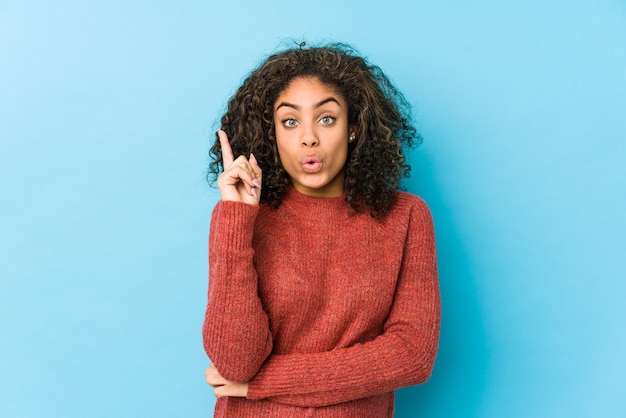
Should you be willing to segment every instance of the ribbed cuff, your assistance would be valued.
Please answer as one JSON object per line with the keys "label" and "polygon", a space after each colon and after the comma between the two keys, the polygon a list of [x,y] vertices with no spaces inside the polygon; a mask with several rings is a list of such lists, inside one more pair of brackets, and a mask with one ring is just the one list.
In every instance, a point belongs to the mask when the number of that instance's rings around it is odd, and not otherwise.
{"label": "ribbed cuff", "polygon": [[254,224],[259,210],[259,205],[252,205],[240,202],[228,201],[219,201],[214,210],[214,218],[212,224],[212,228],[216,228],[211,233],[218,237],[214,243],[219,247],[215,249],[219,251],[225,250],[230,251],[251,248],[252,242]]}

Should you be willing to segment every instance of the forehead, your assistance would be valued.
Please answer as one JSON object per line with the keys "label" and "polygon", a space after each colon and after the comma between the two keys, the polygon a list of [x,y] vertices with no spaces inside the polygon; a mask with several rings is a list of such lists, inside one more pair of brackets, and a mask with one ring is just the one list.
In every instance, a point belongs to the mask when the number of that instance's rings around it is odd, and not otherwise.
{"label": "forehead", "polygon": [[321,82],[317,77],[310,76],[306,77],[297,77],[291,80],[287,86],[280,92],[275,103],[275,107],[283,101],[306,106],[306,104],[315,103],[330,97],[337,99],[342,105],[345,104],[345,100],[336,87],[326,83]]}

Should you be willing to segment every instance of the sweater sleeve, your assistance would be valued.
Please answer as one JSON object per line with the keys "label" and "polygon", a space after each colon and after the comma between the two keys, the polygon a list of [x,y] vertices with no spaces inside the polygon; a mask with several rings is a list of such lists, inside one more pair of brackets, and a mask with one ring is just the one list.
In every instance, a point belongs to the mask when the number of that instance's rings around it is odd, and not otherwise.
{"label": "sweater sleeve", "polygon": [[222,376],[228,380],[238,382],[247,382],[255,375],[271,351],[272,342],[267,315],[263,309],[258,293],[258,280],[253,261],[254,251],[252,247],[253,228],[259,207],[238,202],[219,201],[212,214],[209,237],[209,274],[208,301],[202,332],[205,351]]}
{"label": "sweater sleeve", "polygon": [[430,211],[422,200],[412,209],[402,265],[395,292],[393,305],[381,335],[371,341],[345,348],[318,353],[270,355],[257,374],[249,383],[248,399],[270,398],[275,402],[304,407],[326,406],[392,391],[398,388],[425,382],[431,375],[438,347],[440,327],[441,305],[437,273],[434,230]]}

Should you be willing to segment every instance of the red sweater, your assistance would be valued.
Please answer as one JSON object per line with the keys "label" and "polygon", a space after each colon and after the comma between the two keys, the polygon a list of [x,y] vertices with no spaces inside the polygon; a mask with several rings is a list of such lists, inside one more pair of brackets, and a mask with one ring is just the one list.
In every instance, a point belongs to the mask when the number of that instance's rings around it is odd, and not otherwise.
{"label": "red sweater", "polygon": [[365,214],[352,214],[342,198],[312,198],[290,188],[278,209],[227,201],[219,201],[212,214],[209,242],[209,280],[208,303],[203,329],[203,339],[206,352],[222,376],[230,381],[249,382],[248,398],[219,398],[215,410],[215,417],[391,417],[393,413],[393,391],[398,388],[425,382],[431,374],[438,346],[441,308],[436,263],[434,232],[430,212],[423,200],[411,194],[400,193],[396,204],[381,222]]}

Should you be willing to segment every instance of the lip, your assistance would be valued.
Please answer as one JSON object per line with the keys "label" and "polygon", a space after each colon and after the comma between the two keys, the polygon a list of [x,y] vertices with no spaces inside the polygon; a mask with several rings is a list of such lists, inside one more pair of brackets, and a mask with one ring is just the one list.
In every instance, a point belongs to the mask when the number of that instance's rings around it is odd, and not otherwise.
{"label": "lip", "polygon": [[322,166],[322,160],[319,156],[313,155],[307,155],[301,159],[301,165],[303,169],[306,173],[315,173],[320,171]]}

